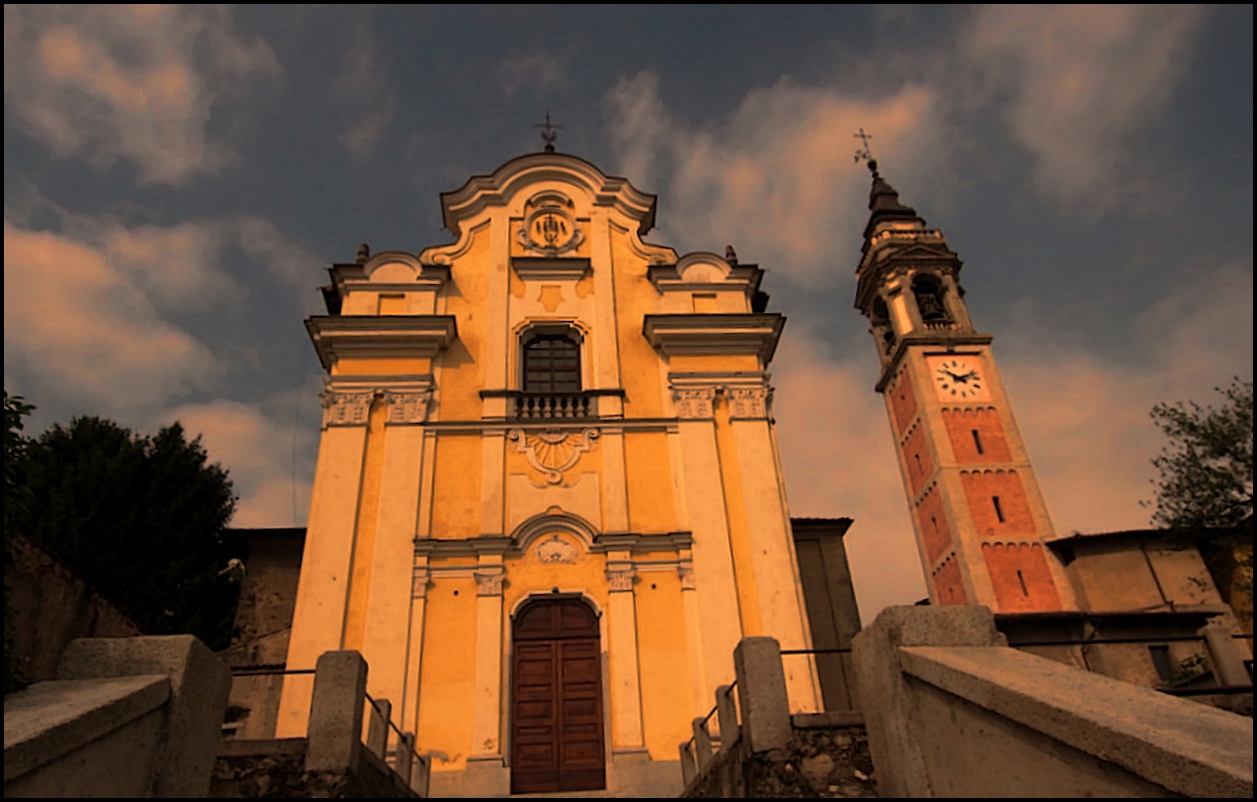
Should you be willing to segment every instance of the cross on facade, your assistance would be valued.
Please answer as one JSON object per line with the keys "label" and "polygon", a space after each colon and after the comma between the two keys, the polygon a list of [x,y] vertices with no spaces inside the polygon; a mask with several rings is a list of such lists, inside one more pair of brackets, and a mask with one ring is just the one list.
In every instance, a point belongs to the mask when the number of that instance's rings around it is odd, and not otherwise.
{"label": "cross on facade", "polygon": [[557,138],[557,131],[564,126],[558,125],[553,125],[550,118],[550,114],[547,110],[544,124],[535,124],[535,127],[542,128],[541,136],[545,144],[544,151],[550,153],[555,152],[555,142]]}

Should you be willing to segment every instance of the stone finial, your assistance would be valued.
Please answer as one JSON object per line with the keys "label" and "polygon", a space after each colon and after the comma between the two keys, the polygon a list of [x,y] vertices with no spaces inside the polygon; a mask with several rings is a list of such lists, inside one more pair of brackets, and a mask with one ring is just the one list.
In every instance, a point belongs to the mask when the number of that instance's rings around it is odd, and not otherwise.
{"label": "stone finial", "polygon": [[731,265],[738,265],[738,257],[733,245],[730,244],[726,246],[725,253],[725,260]]}
{"label": "stone finial", "polygon": [[370,257],[370,246],[366,243],[361,243],[358,247],[355,263],[361,264],[365,263]]}

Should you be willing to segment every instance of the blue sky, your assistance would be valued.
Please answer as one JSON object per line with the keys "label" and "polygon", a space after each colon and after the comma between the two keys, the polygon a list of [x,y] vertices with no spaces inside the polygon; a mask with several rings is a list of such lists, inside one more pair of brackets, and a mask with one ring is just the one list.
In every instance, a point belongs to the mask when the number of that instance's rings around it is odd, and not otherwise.
{"label": "blue sky", "polygon": [[548,110],[562,127],[558,145],[660,197],[654,240],[686,252],[735,245],[742,260],[766,267],[773,308],[790,319],[774,366],[775,410],[793,514],[854,517],[848,544],[863,614],[925,595],[888,426],[878,395],[872,342],[852,300],[869,174],[852,159],[859,127],[869,131],[884,174],[962,256],[968,303],[978,328],[995,334],[995,350],[1059,534],[1146,526],[1159,434],[1146,414],[1157,401],[1214,401],[1213,387],[1252,376],[1253,176],[1253,7],[523,7],[211,6],[63,7],[5,6],[5,388],[38,405],[33,430],[82,414],[102,414],[144,431],[180,418],[231,472],[241,498],[238,526],[303,523],[317,442],[319,367],[300,321],[318,310],[325,265],[351,259],[358,245],[415,251],[450,239],[440,228],[438,194],[541,144],[535,127]]}

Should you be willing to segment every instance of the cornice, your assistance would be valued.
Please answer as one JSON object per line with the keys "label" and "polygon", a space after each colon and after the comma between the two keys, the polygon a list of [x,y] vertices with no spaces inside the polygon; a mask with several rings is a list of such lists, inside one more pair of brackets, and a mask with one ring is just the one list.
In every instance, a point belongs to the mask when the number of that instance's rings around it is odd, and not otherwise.
{"label": "cornice", "polygon": [[306,327],[324,368],[330,371],[336,360],[347,355],[388,357],[393,356],[413,356],[430,358],[448,346],[457,337],[456,318],[450,315],[335,315],[331,316],[312,316],[306,320]]}
{"label": "cornice", "polygon": [[689,355],[756,354],[764,365],[771,361],[785,323],[785,317],[777,312],[756,314],[660,314],[646,315],[643,324],[643,334],[651,345],[666,356]]}
{"label": "cornice", "polygon": [[[414,555],[435,559],[446,557],[462,557],[486,555],[520,556],[525,552],[525,545],[509,537],[492,536],[453,540],[430,538],[414,538]],[[627,551],[634,554],[643,554],[684,550],[692,547],[692,533],[685,531],[649,535],[637,533],[603,534],[596,536],[592,545],[589,549],[590,553],[602,554],[618,551]]]}

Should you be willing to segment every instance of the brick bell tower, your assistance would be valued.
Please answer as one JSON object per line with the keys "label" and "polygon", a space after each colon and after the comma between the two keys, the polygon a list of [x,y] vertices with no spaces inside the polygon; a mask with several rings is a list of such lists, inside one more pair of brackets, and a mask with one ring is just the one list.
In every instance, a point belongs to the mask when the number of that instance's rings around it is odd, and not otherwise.
{"label": "brick bell tower", "polygon": [[1054,531],[990,346],[993,336],[975,331],[958,281],[962,263],[939,230],[930,227],[879,174],[876,161],[869,160],[872,182],[855,305],[869,319],[882,370],[875,388],[885,399],[929,593],[932,604],[981,604],[997,612],[1034,612],[1078,609],[1067,576],[1044,542],[1054,537]]}

